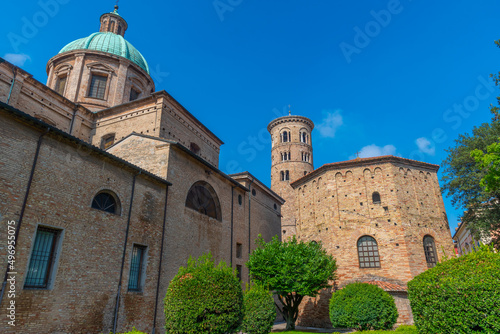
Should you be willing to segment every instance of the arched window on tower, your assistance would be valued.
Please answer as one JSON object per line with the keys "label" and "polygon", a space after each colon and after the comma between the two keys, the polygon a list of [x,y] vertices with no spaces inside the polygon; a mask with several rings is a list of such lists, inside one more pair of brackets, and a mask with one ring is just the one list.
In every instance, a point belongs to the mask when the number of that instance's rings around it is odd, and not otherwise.
{"label": "arched window on tower", "polygon": [[289,179],[289,172],[287,169],[285,172],[285,181],[288,181]]}
{"label": "arched window on tower", "polygon": [[358,241],[357,246],[358,250],[359,266],[361,268],[380,268],[380,259],[377,242],[373,237],[369,236],[362,236]]}
{"label": "arched window on tower", "polygon": [[434,239],[431,235],[426,235],[423,240],[424,251],[428,268],[431,268],[435,266],[437,262],[436,251]]}
{"label": "arched window on tower", "polygon": [[185,206],[202,214],[218,220],[222,222],[220,203],[217,195],[211,185],[204,181],[198,181],[192,185],[187,195]]}
{"label": "arched window on tower", "polygon": [[291,135],[289,130],[287,129],[286,129],[282,131],[280,135],[281,137],[281,142],[290,142],[291,140]]}
{"label": "arched window on tower", "polygon": [[283,181],[285,180],[285,176],[284,171],[281,171],[280,174],[280,180]]}
{"label": "arched window on tower", "polygon": [[308,143],[308,136],[307,132],[303,130],[303,131],[300,132],[300,142],[304,143]]}
{"label": "arched window on tower", "polygon": [[372,198],[373,204],[380,204],[381,202],[381,197],[379,193],[378,192],[374,192],[372,195]]}

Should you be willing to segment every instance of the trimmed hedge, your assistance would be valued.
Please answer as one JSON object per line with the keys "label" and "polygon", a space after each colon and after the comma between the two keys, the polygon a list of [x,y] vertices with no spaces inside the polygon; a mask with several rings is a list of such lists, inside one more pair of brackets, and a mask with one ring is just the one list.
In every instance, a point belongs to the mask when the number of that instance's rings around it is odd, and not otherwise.
{"label": "trimmed hedge", "polygon": [[383,329],[391,329],[396,322],[398,317],[397,309],[393,298],[386,292],[379,287],[375,285],[364,283],[353,283],[346,286],[342,289],[333,293],[330,303],[330,318],[333,327],[346,328],[354,328],[358,330]]}
{"label": "trimmed hedge", "polygon": [[259,285],[253,285],[244,292],[244,317],[240,330],[247,334],[266,334],[271,332],[276,315],[276,310],[272,293],[267,289]]}
{"label": "trimmed hedge", "polygon": [[460,257],[451,259],[443,262],[417,276],[408,283],[410,301],[415,323],[421,334],[434,333],[500,333],[500,255],[484,245],[480,250]]}
{"label": "trimmed hedge", "polygon": [[178,273],[170,283],[164,300],[165,322],[166,333],[175,334],[196,333],[232,333],[240,326],[243,316],[243,297],[240,282],[232,269],[223,262],[215,266],[209,253],[202,256],[197,260],[190,258],[186,267],[181,267]]}

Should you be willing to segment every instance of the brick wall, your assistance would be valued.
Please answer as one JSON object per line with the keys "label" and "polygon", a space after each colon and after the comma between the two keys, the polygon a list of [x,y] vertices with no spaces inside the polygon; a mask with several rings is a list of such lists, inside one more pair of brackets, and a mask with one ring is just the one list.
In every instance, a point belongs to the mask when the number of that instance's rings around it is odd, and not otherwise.
{"label": "brick wall", "polygon": [[[133,176],[136,172],[83,147],[74,144],[49,133],[43,138],[23,221],[18,240],[16,264],[17,270],[17,320],[16,333],[108,332],[111,328],[129,209]],[[120,328],[130,328],[133,324],[139,329],[151,329],[153,321],[151,309],[140,305],[154,305],[158,265],[158,257],[150,255],[146,268],[146,279],[143,293],[127,292],[127,286],[131,251],[135,242],[147,246],[149,254],[158,254],[160,248],[165,186],[147,177],[139,176],[137,180],[130,220],[130,228],[122,282],[123,286],[119,320]],[[0,186],[9,191],[0,193],[1,230],[6,231],[9,219],[18,221],[38,138],[41,132],[8,116],[1,114],[0,131],[0,144],[2,148],[0,159]],[[60,245],[56,271],[52,289],[24,289],[23,285],[36,231],[39,225],[62,230],[62,241]],[[119,214],[112,214],[91,208],[92,200],[96,193],[104,189],[113,191],[119,199],[121,210]],[[0,248],[0,271],[5,273],[6,245],[5,233],[1,233]],[[3,321],[0,325],[0,332],[14,333]],[[5,309],[8,299],[4,297],[1,309]]]}

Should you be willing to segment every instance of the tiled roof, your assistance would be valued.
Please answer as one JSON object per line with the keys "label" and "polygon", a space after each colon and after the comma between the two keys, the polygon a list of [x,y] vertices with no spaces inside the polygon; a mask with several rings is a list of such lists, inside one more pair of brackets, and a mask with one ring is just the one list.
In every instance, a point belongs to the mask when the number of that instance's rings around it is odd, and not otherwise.
{"label": "tiled roof", "polygon": [[381,288],[385,291],[398,292],[404,291],[405,292],[407,291],[407,287],[402,286],[400,285],[382,281],[366,281],[362,283],[366,283],[379,286]]}

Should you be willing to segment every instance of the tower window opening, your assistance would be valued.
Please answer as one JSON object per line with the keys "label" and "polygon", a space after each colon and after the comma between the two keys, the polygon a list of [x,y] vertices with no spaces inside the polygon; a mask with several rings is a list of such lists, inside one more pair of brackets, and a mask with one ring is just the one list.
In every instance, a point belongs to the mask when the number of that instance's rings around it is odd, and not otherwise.
{"label": "tower window opening", "polygon": [[107,80],[107,76],[92,74],[91,78],[91,82],[88,96],[93,98],[104,99]]}
{"label": "tower window opening", "polygon": [[300,135],[300,142],[304,143],[308,143],[308,136],[306,132],[301,132]]}
{"label": "tower window opening", "polygon": [[122,26],[120,24],[118,27],[117,34],[121,35],[122,30]]}
{"label": "tower window opening", "polygon": [[378,192],[374,192],[372,195],[372,198],[373,204],[380,204],[381,202],[381,197],[379,193]]}
{"label": "tower window opening", "polygon": [[281,153],[282,161],[289,161],[290,159],[290,152],[283,152],[285,153]]}
{"label": "tower window opening", "polygon": [[287,169],[285,172],[285,181],[288,181],[289,179],[289,172]]}
{"label": "tower window opening", "polygon": [[282,132],[281,136],[282,142],[290,142],[291,140],[290,135],[290,131],[286,131]]}

